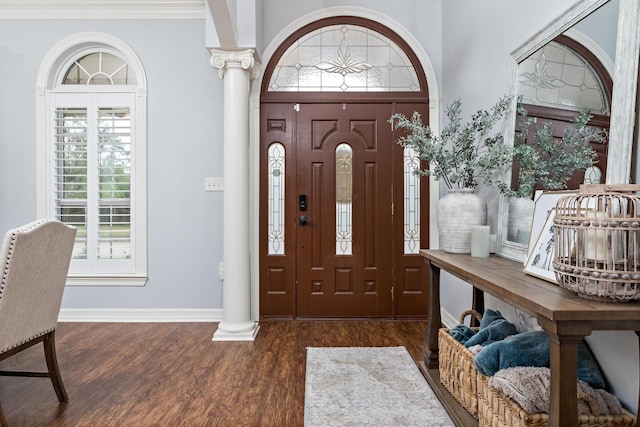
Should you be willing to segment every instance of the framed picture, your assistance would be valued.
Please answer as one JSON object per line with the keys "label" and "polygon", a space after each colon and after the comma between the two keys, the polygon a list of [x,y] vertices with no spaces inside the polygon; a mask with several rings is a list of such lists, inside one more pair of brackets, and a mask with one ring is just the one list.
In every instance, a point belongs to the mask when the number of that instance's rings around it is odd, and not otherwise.
{"label": "framed picture", "polygon": [[555,208],[551,208],[541,229],[534,244],[529,246],[531,246],[531,253],[528,257],[524,269],[525,273],[535,276],[553,283],[557,283],[555,273],[553,268],[554,248],[554,227],[553,220],[555,216]]}
{"label": "framed picture", "polygon": [[549,214],[556,204],[559,199],[569,194],[577,193],[577,190],[569,190],[565,191],[537,191],[534,197],[535,205],[527,251],[527,255],[525,261],[526,265],[532,253],[535,245],[544,225],[548,218]]}

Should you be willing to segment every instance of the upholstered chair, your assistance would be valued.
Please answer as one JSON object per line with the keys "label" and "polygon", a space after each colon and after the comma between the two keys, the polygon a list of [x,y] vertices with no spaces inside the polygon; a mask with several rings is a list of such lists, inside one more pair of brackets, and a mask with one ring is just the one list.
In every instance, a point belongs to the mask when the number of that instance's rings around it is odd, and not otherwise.
{"label": "upholstered chair", "polygon": [[[0,361],[42,341],[48,372],[1,371],[0,375],[8,376],[50,377],[59,402],[68,402],[68,397],[59,371],[55,349],[55,331],[75,239],[76,229],[56,220],[39,220],[7,232],[0,253]],[[0,426],[7,426],[4,415],[0,406]]]}

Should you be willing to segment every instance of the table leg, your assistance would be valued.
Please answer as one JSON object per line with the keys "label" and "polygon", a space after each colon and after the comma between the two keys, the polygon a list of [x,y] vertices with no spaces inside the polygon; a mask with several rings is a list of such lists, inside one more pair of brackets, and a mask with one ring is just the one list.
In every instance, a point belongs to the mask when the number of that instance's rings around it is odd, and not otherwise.
{"label": "table leg", "polygon": [[438,343],[438,330],[442,327],[440,309],[440,268],[429,262],[429,259],[424,261],[428,265],[430,274],[429,295],[429,310],[425,340],[426,340],[426,348],[424,360],[426,367],[430,369],[437,369],[439,364]]}
{"label": "table leg", "polygon": [[550,397],[549,427],[578,427],[577,390],[577,361],[578,347],[584,337],[583,335],[560,335],[547,331],[550,341],[550,368],[551,372]]}

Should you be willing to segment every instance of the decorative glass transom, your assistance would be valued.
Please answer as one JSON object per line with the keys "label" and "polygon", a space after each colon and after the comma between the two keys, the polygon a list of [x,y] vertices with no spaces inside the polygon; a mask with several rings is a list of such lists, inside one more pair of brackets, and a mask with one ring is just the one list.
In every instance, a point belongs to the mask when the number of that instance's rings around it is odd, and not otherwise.
{"label": "decorative glass transom", "polygon": [[403,152],[404,164],[403,172],[404,176],[404,254],[418,254],[420,247],[420,177],[414,173],[420,169],[420,161],[414,150],[410,147],[406,147]]}
{"label": "decorative glass transom", "polygon": [[69,67],[63,79],[62,84],[69,85],[121,85],[136,84],[135,76],[129,73],[129,69],[128,64],[119,57],[106,52],[95,52],[84,56],[78,59]]}
{"label": "decorative glass transom", "polygon": [[285,147],[280,143],[274,143],[269,146],[268,153],[268,177],[269,181],[268,186],[268,255],[284,255],[284,250],[285,236],[284,232],[285,212]]}
{"label": "decorative glass transom", "polygon": [[352,240],[353,236],[352,221],[352,209],[353,205],[352,194],[353,156],[352,149],[347,143],[341,143],[336,148],[335,154],[336,170],[336,255],[352,255]]}
{"label": "decorative glass transom", "polygon": [[308,33],[292,44],[282,56],[275,68],[269,84],[269,91],[368,92],[408,91],[413,92],[421,91],[417,74],[409,58],[399,46],[387,37],[375,31],[362,26],[341,24],[324,27]]}
{"label": "decorative glass transom", "polygon": [[593,68],[585,59],[570,48],[563,44],[551,41],[518,65],[518,95],[522,95],[523,103],[577,111],[587,108],[592,114],[610,115],[610,108],[602,83]]}

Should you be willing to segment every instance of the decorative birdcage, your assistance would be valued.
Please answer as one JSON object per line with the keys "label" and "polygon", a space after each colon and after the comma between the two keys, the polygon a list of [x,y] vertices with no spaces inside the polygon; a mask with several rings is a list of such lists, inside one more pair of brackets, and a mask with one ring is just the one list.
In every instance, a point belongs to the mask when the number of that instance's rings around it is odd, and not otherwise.
{"label": "decorative birdcage", "polygon": [[623,302],[640,299],[640,193],[640,185],[625,184],[621,185],[603,185],[582,185],[579,192],[565,196],[557,201],[554,216],[554,258],[553,265],[558,284],[563,287],[575,292],[580,296],[589,299],[610,302]]}

